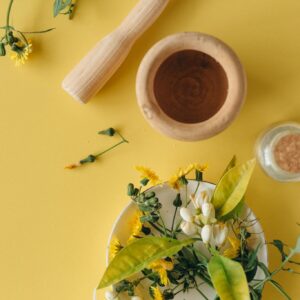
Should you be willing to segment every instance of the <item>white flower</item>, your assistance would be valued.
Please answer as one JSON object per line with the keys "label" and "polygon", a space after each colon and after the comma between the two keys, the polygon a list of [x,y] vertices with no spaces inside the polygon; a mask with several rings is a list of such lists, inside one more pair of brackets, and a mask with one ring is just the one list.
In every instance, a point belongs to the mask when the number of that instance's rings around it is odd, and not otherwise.
{"label": "white flower", "polygon": [[183,207],[180,210],[180,214],[183,220],[187,222],[193,222],[194,220],[194,216],[190,209]]}
{"label": "white flower", "polygon": [[195,235],[198,231],[197,225],[195,223],[195,218],[191,210],[187,208],[183,207],[180,210],[180,214],[183,220],[180,226],[182,231],[187,235]]}
{"label": "white flower", "polygon": [[202,206],[204,202],[210,202],[212,198],[214,190],[212,189],[206,189],[202,191],[201,191],[197,197],[193,194],[190,195],[190,198],[193,204],[196,209],[201,209]]}
{"label": "white flower", "polygon": [[213,230],[211,225],[206,225],[202,228],[201,232],[201,236],[202,240],[205,244],[208,244],[210,241],[212,237]]}
{"label": "white flower", "polygon": [[181,230],[187,235],[194,235],[198,232],[198,228],[197,227],[194,223],[190,222],[183,221],[180,226]]}
{"label": "white flower", "polygon": [[227,224],[217,224],[213,226],[213,237],[215,245],[215,246],[219,247],[222,246],[226,239],[228,235],[228,227],[225,225]]}
{"label": "white flower", "polygon": [[115,292],[111,291],[106,291],[105,294],[105,299],[108,300],[117,300],[118,298],[117,299],[117,294]]}
{"label": "white flower", "polygon": [[212,203],[208,202],[205,201],[202,205],[201,209],[202,211],[203,216],[207,218],[208,219],[216,218],[215,217],[215,209]]}
{"label": "white flower", "polygon": [[131,300],[142,300],[142,298],[138,296],[135,296],[131,297]]}

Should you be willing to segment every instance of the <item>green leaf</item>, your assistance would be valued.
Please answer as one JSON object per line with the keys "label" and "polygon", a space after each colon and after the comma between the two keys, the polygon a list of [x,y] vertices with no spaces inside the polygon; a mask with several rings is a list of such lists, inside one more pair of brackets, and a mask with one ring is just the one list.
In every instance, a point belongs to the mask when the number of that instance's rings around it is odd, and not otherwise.
{"label": "green leaf", "polygon": [[172,256],[182,249],[184,247],[194,242],[194,239],[188,239],[180,241],[175,239],[155,237],[145,237],[134,241],[120,251],[111,262],[105,272],[98,287],[98,289],[104,288],[114,284],[134,274],[139,272],[148,266],[152,262],[160,258]]}
{"label": "green leaf", "polygon": [[231,169],[236,166],[236,163],[237,159],[235,155],[234,155],[231,160],[228,164],[222,176],[222,177]]}
{"label": "green leaf", "polygon": [[284,251],[284,246],[285,246],[283,242],[279,240],[272,240],[274,241],[269,244],[276,246],[275,247],[277,248],[281,255],[281,260],[284,261],[286,259],[287,255]]}
{"label": "green leaf", "polygon": [[236,166],[230,169],[221,179],[217,185],[213,196],[212,203],[216,209],[216,213],[217,217],[221,217],[226,215],[230,213],[242,200],[244,196],[252,174],[255,166],[255,159],[253,159],[240,166]]}
{"label": "green leaf", "polygon": [[249,289],[245,273],[242,267],[238,262],[234,261],[222,256],[217,255],[217,256],[212,257],[208,265],[208,271],[211,277],[213,285],[215,289],[221,300],[250,300]]}

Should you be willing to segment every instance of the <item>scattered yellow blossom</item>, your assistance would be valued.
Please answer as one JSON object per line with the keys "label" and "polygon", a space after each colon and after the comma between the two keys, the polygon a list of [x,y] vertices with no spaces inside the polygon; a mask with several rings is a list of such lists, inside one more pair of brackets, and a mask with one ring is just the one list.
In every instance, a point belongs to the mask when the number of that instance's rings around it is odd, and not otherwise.
{"label": "scattered yellow blossom", "polygon": [[109,250],[109,257],[110,261],[116,256],[119,251],[123,248],[119,240],[116,237],[112,238],[112,239],[110,243]]}
{"label": "scattered yellow blossom", "polygon": [[152,289],[154,300],[164,300],[163,294],[162,293],[158,287],[153,287],[150,289]]}
{"label": "scattered yellow blossom", "polygon": [[167,275],[167,271],[169,271],[173,270],[174,266],[174,263],[171,261],[167,261],[163,259],[160,259],[153,262],[149,265],[149,268],[153,271],[158,273],[159,274],[161,283],[165,286],[169,284],[169,280]]}
{"label": "scattered yellow blossom", "polygon": [[156,185],[160,183],[161,183],[161,181],[157,175],[154,171],[146,167],[142,166],[136,166],[135,169],[139,172],[141,173],[141,179],[145,179],[145,178],[149,180],[152,185]]}
{"label": "scattered yellow blossom", "polygon": [[170,178],[168,182],[170,186],[174,189],[179,190],[181,185],[180,180],[180,178],[187,176],[191,171],[196,170],[200,171],[201,172],[205,171],[207,167],[207,165],[202,165],[195,163],[191,164],[190,164],[185,168],[179,168],[175,174]]}
{"label": "scattered yellow blossom", "polygon": [[32,42],[29,40],[27,45],[21,44],[17,45],[18,49],[13,51],[15,52],[11,55],[11,59],[15,61],[15,65],[18,66],[25,64],[26,60],[27,60],[30,53],[32,53]]}
{"label": "scattered yellow blossom", "polygon": [[223,252],[223,255],[228,258],[233,259],[237,257],[238,257],[240,251],[240,247],[241,241],[235,237],[228,237],[228,240],[231,246]]}
{"label": "scattered yellow blossom", "polygon": [[131,234],[129,238],[128,242],[130,242],[140,235],[142,228],[142,224],[140,220],[142,213],[139,211],[137,211],[134,217],[131,222]]}

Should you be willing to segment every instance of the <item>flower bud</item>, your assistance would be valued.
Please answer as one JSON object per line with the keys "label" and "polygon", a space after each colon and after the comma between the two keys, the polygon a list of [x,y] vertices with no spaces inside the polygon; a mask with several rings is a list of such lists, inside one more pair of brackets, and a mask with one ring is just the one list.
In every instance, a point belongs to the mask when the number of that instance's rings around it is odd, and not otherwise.
{"label": "flower bud", "polygon": [[5,46],[3,43],[0,43],[0,56],[5,56],[6,55],[6,51]]}
{"label": "flower bud", "polygon": [[201,232],[201,236],[202,240],[205,244],[208,244],[210,242],[212,235],[212,226],[210,225],[206,225],[202,228]]}
{"label": "flower bud", "polygon": [[187,235],[194,235],[196,234],[198,230],[197,231],[197,226],[194,224],[193,223],[184,221],[184,222],[181,223],[180,227],[184,234],[185,233]]}
{"label": "flower bud", "polygon": [[134,194],[134,185],[131,183],[129,183],[127,189],[127,195],[129,196],[133,196]]}
{"label": "flower bud", "polygon": [[215,210],[213,204],[212,204],[209,202],[204,202],[204,204],[202,204],[202,208],[201,206],[203,216],[207,217],[208,218],[214,218],[215,216]]}
{"label": "flower bud", "polygon": [[181,207],[182,206],[182,202],[181,197],[179,192],[176,196],[175,200],[173,201],[173,205],[176,207]]}
{"label": "flower bud", "polygon": [[224,224],[215,224],[213,228],[213,233],[214,241],[216,246],[219,247],[224,243],[228,235],[228,227]]}
{"label": "flower bud", "polygon": [[108,300],[116,300],[117,298],[117,296],[115,292],[111,291],[106,291],[105,294],[105,299]]}
{"label": "flower bud", "polygon": [[180,210],[180,214],[183,220],[187,222],[193,222],[193,216],[192,212],[187,208],[183,207]]}

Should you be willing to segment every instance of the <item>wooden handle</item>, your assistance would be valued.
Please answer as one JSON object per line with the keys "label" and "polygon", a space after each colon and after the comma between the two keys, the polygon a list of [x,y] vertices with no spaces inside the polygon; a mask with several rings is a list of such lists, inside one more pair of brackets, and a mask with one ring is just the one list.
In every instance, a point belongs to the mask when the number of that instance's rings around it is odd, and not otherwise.
{"label": "wooden handle", "polygon": [[77,100],[83,103],[87,103],[106,83],[121,65],[127,56],[133,44],[154,22],[168,4],[169,0],[141,0],[117,29],[99,42],[95,46],[64,79],[62,86],[69,94]]}

